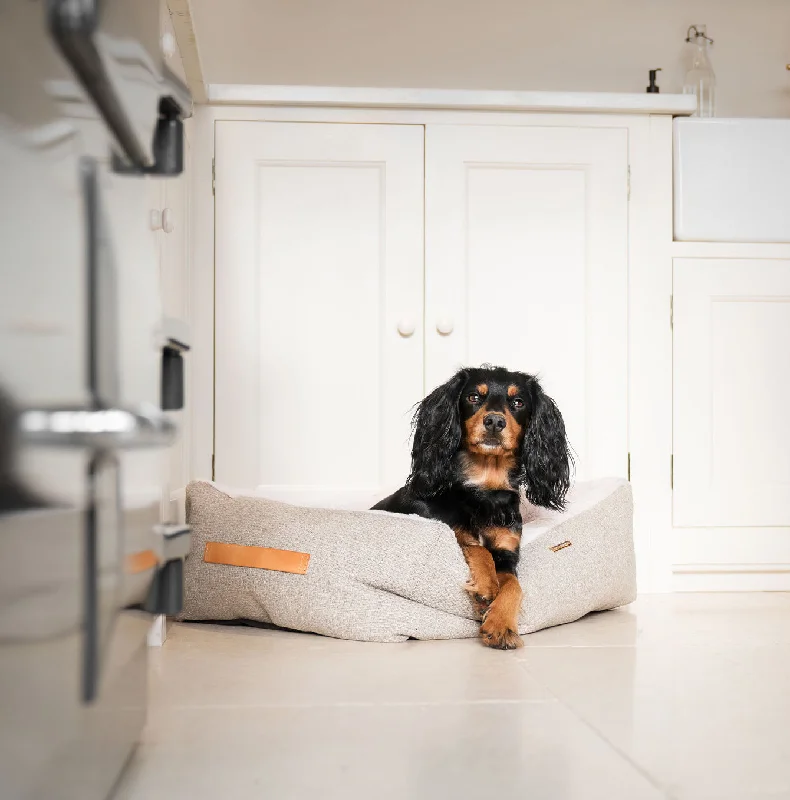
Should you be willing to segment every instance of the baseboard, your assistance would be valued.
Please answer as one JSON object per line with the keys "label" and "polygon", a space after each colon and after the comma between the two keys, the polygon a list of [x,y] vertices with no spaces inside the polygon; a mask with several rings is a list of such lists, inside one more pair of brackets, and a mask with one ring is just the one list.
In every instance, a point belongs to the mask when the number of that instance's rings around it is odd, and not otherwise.
{"label": "baseboard", "polygon": [[779,563],[761,564],[677,564],[673,566],[673,592],[731,592],[790,591],[790,564]]}

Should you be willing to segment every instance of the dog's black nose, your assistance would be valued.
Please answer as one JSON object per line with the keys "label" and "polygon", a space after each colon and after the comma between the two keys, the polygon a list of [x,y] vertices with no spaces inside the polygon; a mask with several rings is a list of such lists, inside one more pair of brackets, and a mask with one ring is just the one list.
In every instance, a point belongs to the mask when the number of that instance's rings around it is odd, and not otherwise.
{"label": "dog's black nose", "polygon": [[506,422],[505,418],[502,414],[490,413],[484,417],[483,423],[486,430],[491,433],[498,433],[506,427]]}

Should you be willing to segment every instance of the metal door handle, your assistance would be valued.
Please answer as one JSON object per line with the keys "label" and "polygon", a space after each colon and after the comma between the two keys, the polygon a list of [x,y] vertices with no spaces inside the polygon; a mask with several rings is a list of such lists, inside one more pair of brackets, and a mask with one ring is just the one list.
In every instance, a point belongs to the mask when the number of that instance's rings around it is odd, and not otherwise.
{"label": "metal door handle", "polygon": [[26,409],[20,416],[20,431],[23,444],[59,448],[85,448],[93,450],[121,450],[166,447],[173,443],[177,434],[177,426],[158,409],[131,410],[120,408],[101,409],[67,408],[45,409]]}

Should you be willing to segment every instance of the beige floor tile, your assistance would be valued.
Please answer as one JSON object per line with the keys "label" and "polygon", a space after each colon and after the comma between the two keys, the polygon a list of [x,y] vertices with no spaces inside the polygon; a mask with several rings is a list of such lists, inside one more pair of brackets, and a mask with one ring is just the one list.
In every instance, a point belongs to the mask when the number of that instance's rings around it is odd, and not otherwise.
{"label": "beige floor tile", "polygon": [[680,800],[790,800],[790,669],[790,594],[688,594],[643,596],[633,606],[528,636],[525,649],[510,654],[487,650],[474,640],[383,645],[341,641],[312,635],[241,627],[178,625],[171,627],[164,649],[152,651],[152,707],[146,739],[122,785],[121,800],[172,798],[385,798],[455,797],[604,798],[612,800],[665,796]]}
{"label": "beige floor tile", "polygon": [[293,800],[297,798],[403,800],[447,798],[529,798],[533,800],[638,800],[664,797],[636,770],[558,703],[488,703],[446,706],[416,705],[378,707],[167,709],[158,714],[121,785],[117,800],[210,800],[215,798]]}
{"label": "beige floor tile", "polygon": [[175,627],[165,647],[152,654],[151,702],[154,708],[170,706],[322,706],[353,703],[361,704],[446,703],[494,701],[547,701],[549,693],[517,663],[513,653],[488,650],[476,640],[466,640],[388,644],[343,642],[316,636],[258,629],[187,625]]}
{"label": "beige floor tile", "polygon": [[730,793],[722,794],[718,793],[714,794],[696,794],[690,795],[681,793],[675,796],[675,800],[790,800],[790,794],[785,789],[778,792],[742,792],[735,794]]}
{"label": "beige floor tile", "polygon": [[670,641],[663,645],[636,647],[530,648],[522,662],[554,695],[648,773],[673,796],[685,799],[724,796],[743,797],[776,794],[790,798],[790,668],[790,645],[744,646],[733,645],[677,646]]}
{"label": "beige floor tile", "polygon": [[369,643],[334,638],[307,633],[297,635],[293,632],[259,625],[195,623],[174,623],[168,627],[167,642],[168,647],[176,647],[179,651],[192,649],[203,651],[209,649],[213,651],[223,650],[229,653],[236,653],[240,651],[265,653],[291,651],[314,654],[339,653],[352,653],[364,649]]}
{"label": "beige floor tile", "polygon": [[790,644],[790,593],[686,593],[682,594],[641,595],[634,604],[617,610],[590,615],[574,623],[540,631],[525,637],[526,647],[593,647],[658,645],[698,646],[731,644],[736,645]]}

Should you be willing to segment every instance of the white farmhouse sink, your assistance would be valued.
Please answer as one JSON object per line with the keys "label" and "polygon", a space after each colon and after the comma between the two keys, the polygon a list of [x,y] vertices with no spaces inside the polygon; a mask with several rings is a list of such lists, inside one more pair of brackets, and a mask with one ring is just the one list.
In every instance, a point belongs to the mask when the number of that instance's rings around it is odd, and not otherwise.
{"label": "white farmhouse sink", "polygon": [[790,242],[790,119],[713,119],[677,118],[674,122],[674,238],[681,241],[762,242]]}

